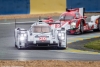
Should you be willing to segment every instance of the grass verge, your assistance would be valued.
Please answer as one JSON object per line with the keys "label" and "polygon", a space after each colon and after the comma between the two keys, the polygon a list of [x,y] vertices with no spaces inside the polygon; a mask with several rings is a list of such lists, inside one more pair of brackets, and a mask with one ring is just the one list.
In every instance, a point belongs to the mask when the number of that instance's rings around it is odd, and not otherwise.
{"label": "grass verge", "polygon": [[92,41],[84,45],[84,47],[91,49],[98,50],[100,50],[100,39],[98,40]]}

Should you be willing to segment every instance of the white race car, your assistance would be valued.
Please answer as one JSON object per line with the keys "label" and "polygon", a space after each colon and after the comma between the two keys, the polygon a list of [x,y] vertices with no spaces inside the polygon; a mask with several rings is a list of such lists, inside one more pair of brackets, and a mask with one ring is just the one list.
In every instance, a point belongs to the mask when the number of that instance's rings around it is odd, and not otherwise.
{"label": "white race car", "polygon": [[[41,21],[37,21],[35,22],[34,22],[28,30],[26,30],[23,28],[18,28],[20,27],[16,28],[15,29],[14,35],[15,39],[15,47],[19,49],[30,47],[32,46],[33,47],[60,47],[66,49],[67,45],[67,44],[66,40],[67,42],[66,32],[65,28],[59,28],[59,30],[57,29],[56,31],[56,28],[49,26],[50,25],[46,23]],[[56,25],[54,24],[60,24],[58,23],[52,23],[52,24]]]}

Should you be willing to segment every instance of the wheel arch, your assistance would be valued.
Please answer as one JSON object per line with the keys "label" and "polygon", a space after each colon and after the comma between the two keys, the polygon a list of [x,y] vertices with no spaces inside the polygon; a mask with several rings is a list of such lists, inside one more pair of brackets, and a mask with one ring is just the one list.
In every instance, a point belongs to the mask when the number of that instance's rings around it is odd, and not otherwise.
{"label": "wheel arch", "polygon": [[82,22],[85,26],[85,20],[83,19],[81,19]]}

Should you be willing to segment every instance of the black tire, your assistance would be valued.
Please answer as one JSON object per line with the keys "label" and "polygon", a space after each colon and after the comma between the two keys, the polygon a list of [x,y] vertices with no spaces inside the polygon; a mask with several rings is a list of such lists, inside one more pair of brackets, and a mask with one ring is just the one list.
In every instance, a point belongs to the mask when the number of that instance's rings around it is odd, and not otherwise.
{"label": "black tire", "polygon": [[21,45],[20,48],[17,47],[18,50],[22,50]]}
{"label": "black tire", "polygon": [[80,27],[80,34],[83,34],[84,30],[84,26],[82,21],[81,20]]}
{"label": "black tire", "polygon": [[67,46],[65,47],[61,47],[61,43],[59,43],[59,45],[58,49],[63,50],[64,50],[68,47]]}
{"label": "black tire", "polygon": [[99,30],[97,29],[92,30],[95,32],[96,32]]}
{"label": "black tire", "polygon": [[16,41],[15,43],[15,48],[17,48]]}
{"label": "black tire", "polygon": [[22,47],[20,45],[19,47],[17,46],[18,51],[19,50],[22,50]]}
{"label": "black tire", "polygon": [[99,20],[98,25],[98,29],[100,32],[100,17]]}
{"label": "black tire", "polygon": [[66,50],[66,48],[64,47],[58,47],[59,50]]}
{"label": "black tire", "polygon": [[23,49],[20,47],[19,49],[18,47],[15,42],[15,47],[19,50]]}

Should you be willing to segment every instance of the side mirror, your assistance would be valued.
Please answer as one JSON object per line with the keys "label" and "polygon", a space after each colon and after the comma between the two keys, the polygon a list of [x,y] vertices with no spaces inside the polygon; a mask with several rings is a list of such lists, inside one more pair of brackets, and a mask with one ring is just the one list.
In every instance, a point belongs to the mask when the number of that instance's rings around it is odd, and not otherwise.
{"label": "side mirror", "polygon": [[87,18],[87,16],[84,16],[84,18]]}

